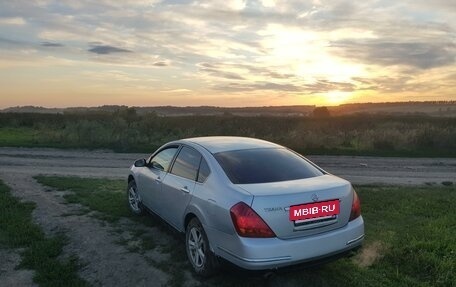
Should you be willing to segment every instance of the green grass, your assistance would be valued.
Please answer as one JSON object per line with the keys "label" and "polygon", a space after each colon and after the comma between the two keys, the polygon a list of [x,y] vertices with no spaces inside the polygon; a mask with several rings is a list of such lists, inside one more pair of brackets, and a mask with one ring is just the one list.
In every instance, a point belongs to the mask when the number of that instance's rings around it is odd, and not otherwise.
{"label": "green grass", "polygon": [[98,216],[102,219],[112,222],[129,215],[129,210],[125,201],[125,181],[119,180],[82,179],[75,177],[59,177],[37,176],[36,178],[39,183],[52,187],[58,190],[70,190],[74,192],[63,196],[68,203],[79,203],[93,210],[100,212]]}
{"label": "green grass", "polygon": [[378,262],[378,266],[385,272],[396,275],[389,277],[392,284],[409,282],[413,284],[427,286],[448,286],[456,282],[456,219],[454,215],[454,204],[456,200],[456,188],[452,187],[419,188],[409,187],[362,187],[359,194],[363,200],[364,216],[366,221],[367,235],[372,234],[372,240],[382,240],[386,245],[387,249],[382,260]]}
{"label": "green grass", "polygon": [[[129,210],[126,199],[126,181],[122,180],[70,177],[48,176],[36,176],[35,178],[39,183],[56,189],[62,191],[66,190],[73,192],[63,196],[67,203],[77,203],[82,205],[92,211],[96,211],[95,217],[112,223],[117,221],[122,218],[127,218],[148,226],[156,226],[155,222],[143,217],[134,216]],[[85,214],[87,210],[83,208],[80,213]],[[68,216],[73,215],[68,213]]]}
{"label": "green grass", "polygon": [[[201,280],[201,285],[238,286],[251,286],[270,283],[274,285],[301,286],[455,286],[456,278],[456,220],[454,216],[454,204],[456,200],[456,186],[399,187],[359,186],[357,190],[362,202],[362,212],[366,226],[366,237],[364,250],[376,245],[382,247],[377,250],[380,256],[370,266],[362,267],[357,263],[358,257],[346,258],[315,268],[293,271],[286,269],[280,272],[270,281],[253,272],[244,272],[229,266],[219,275],[207,280]],[[58,177],[38,177],[39,181],[55,188],[73,190],[77,196],[71,199],[101,213],[108,219],[118,219],[122,217],[130,217],[124,192],[126,182],[101,179],[89,179]],[[179,286],[185,280],[179,270],[191,270],[186,260],[183,240],[175,240],[167,245],[159,247],[163,252],[170,252],[172,260],[164,262],[151,264],[173,274],[171,285]],[[143,232],[138,230],[137,236],[141,236]]]}
{"label": "green grass", "polygon": [[34,140],[36,132],[32,129],[28,128],[0,128],[0,146],[15,146],[13,147],[22,146],[32,146],[36,144],[35,140]]}
{"label": "green grass", "polygon": [[11,195],[8,187],[0,181],[0,248],[4,249],[9,248],[23,248],[21,255],[21,261],[18,267],[35,270],[35,274],[33,280],[41,286],[87,286],[86,282],[78,277],[77,272],[79,268],[79,264],[76,257],[72,257],[66,260],[57,260],[66,242],[65,236],[61,235],[53,237],[46,237],[40,227],[32,222],[32,218],[31,214],[34,208],[34,204],[29,202],[22,202]]}

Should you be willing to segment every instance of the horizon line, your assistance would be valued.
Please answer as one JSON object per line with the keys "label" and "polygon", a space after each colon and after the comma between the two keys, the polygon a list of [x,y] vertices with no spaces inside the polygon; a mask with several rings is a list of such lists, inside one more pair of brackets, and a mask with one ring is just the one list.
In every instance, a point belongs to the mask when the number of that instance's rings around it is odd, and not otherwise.
{"label": "horizon line", "polygon": [[348,106],[359,105],[364,105],[375,104],[379,105],[384,104],[456,104],[456,100],[437,100],[435,101],[398,101],[376,102],[367,102],[345,103],[340,104],[336,105],[319,105],[313,104],[291,105],[274,105],[252,106],[227,106],[205,105],[186,106],[168,105],[143,106],[133,105],[132,106],[121,104],[107,104],[95,106],[74,106],[56,107],[33,105],[21,105],[5,107],[0,109],[2,111],[10,109],[19,108],[27,108],[58,109],[94,108],[111,107],[143,108],[158,108],[162,107],[185,108],[200,108],[204,107],[211,108],[232,109],[243,108],[263,108],[286,107],[334,107]]}

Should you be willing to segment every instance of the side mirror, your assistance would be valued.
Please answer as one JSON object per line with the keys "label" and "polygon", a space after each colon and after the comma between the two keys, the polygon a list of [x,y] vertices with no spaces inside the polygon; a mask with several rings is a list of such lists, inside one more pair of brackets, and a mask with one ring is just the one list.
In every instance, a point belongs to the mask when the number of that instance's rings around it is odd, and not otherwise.
{"label": "side mirror", "polygon": [[145,167],[147,164],[145,159],[139,159],[135,161],[134,164],[135,167]]}

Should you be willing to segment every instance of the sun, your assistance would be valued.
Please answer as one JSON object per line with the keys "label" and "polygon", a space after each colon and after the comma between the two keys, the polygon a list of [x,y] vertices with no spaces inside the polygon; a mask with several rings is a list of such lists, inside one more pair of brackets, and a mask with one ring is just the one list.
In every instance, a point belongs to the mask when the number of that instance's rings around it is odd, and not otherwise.
{"label": "sun", "polygon": [[330,91],[324,94],[322,94],[323,97],[322,101],[323,101],[329,105],[338,105],[346,103],[348,100],[352,98],[352,93],[350,92],[334,90],[335,91]]}

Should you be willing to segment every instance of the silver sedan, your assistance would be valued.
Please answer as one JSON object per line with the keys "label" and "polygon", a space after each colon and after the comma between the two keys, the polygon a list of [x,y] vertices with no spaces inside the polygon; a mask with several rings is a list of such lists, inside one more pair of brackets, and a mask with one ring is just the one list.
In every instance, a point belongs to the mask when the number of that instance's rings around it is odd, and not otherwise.
{"label": "silver sedan", "polygon": [[299,154],[280,145],[257,139],[237,137],[201,137],[173,141],[162,146],[147,159],[137,160],[131,168],[128,178],[128,200],[131,211],[136,214],[152,211],[176,229],[186,234],[185,244],[188,258],[196,273],[208,277],[218,269],[220,257],[244,268],[252,270],[270,269],[337,256],[360,246],[364,236],[364,223],[360,211],[360,200],[349,182],[326,172]]}

